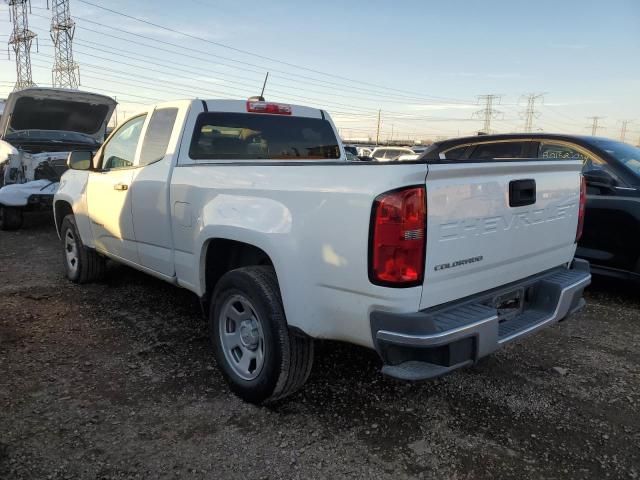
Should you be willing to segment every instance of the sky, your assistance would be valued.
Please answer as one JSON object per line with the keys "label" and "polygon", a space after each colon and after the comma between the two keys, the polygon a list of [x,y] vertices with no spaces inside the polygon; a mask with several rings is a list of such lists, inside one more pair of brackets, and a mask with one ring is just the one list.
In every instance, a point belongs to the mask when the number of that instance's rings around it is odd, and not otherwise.
{"label": "sky", "polygon": [[[269,100],[321,107],[330,113],[344,139],[375,138],[380,110],[380,139],[422,140],[472,134],[483,128],[480,95],[500,94],[490,126],[494,132],[523,131],[527,94],[545,94],[535,105],[534,130],[588,134],[592,116],[601,116],[599,135],[620,138],[622,121],[629,119],[627,141],[640,144],[640,0],[426,0],[386,1],[230,0],[130,1],[70,0],[71,14],[75,20],[74,57],[80,68],[81,89],[112,95],[119,100],[118,121],[149,104],[180,98],[246,98],[260,93],[265,74],[270,72],[264,96]],[[42,86],[50,86],[53,48],[49,33],[51,12],[46,9],[46,0],[32,0],[30,27],[38,36],[38,49],[32,48],[33,81]],[[15,82],[14,53],[0,58],[0,99],[8,96]],[[11,32],[8,7],[4,1],[0,5],[0,44],[7,43]]]}

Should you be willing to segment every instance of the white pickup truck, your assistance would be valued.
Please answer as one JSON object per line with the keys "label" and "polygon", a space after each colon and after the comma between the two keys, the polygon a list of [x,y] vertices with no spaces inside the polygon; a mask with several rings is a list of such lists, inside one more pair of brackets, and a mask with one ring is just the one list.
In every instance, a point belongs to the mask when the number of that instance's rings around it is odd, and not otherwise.
{"label": "white pickup truck", "polygon": [[324,110],[273,103],[253,98],[249,100],[187,100],[157,105],[121,124],[96,153],[73,151],[53,203],[56,223],[61,238],[66,276],[78,284],[101,277],[107,257],[192,291],[202,299],[217,362],[232,389],[245,400],[258,403],[284,397],[300,388],[311,373],[314,339],[335,339],[374,348],[382,358],[384,374],[406,380],[429,379],[471,364],[507,343],[563,319],[583,306],[582,291],[591,282],[588,263],[572,260],[582,226],[585,200],[579,161],[530,160],[462,161],[348,162],[332,121]]}

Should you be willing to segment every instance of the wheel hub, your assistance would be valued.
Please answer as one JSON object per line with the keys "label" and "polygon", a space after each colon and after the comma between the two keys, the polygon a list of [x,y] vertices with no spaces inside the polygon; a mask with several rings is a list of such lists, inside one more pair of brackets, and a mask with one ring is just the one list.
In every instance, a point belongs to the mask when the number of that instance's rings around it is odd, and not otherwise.
{"label": "wheel hub", "polygon": [[77,248],[74,235],[71,230],[67,230],[65,236],[65,255],[68,267],[70,272],[75,273],[78,267],[78,255]]}
{"label": "wheel hub", "polygon": [[221,345],[226,360],[235,373],[243,380],[253,380],[258,376],[264,364],[265,352],[265,341],[262,323],[251,301],[244,294],[236,294],[225,301],[220,309],[219,330]]}
{"label": "wheel hub", "polygon": [[245,320],[240,323],[240,337],[243,345],[248,348],[253,349],[257,348],[260,338],[257,321],[253,318]]}

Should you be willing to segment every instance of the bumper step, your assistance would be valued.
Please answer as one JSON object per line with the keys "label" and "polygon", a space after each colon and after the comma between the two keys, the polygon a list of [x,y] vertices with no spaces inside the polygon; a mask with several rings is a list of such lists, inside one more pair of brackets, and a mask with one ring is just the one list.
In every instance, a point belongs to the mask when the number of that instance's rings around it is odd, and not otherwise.
{"label": "bumper step", "polygon": [[[591,282],[588,263],[576,260],[571,268],[559,268],[452,303],[414,313],[372,312],[371,322],[376,348],[384,363],[383,374],[405,380],[416,380],[433,378],[474,362],[490,354],[508,342],[521,338],[558,321],[579,310],[585,305],[582,296],[584,288]],[[519,308],[499,310],[496,305],[513,296],[521,299]]]}
{"label": "bumper step", "polygon": [[472,361],[465,362],[452,366],[447,367],[425,362],[415,361],[408,361],[397,365],[385,365],[381,368],[383,374],[394,378],[406,381],[417,381],[435,378],[446,374],[456,369],[472,364]]}

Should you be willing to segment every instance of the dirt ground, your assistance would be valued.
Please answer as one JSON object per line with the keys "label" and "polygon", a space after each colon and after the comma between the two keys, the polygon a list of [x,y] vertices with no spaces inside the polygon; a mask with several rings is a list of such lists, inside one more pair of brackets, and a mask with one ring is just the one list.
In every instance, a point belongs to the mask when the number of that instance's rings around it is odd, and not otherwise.
{"label": "dirt ground", "polygon": [[433,381],[408,385],[381,377],[378,356],[368,350],[330,342],[319,343],[312,375],[304,391],[267,409],[246,404],[230,394],[212,358],[197,300],[192,294],[121,266],[111,266],[105,283],[77,287],[62,278],[58,240],[49,218],[31,217],[21,232],[0,234],[0,479],[239,478],[272,479],[289,478],[435,478],[439,479],[638,478],[640,470],[640,289],[609,282],[599,282],[587,292],[588,308],[565,322],[508,347],[472,368]]}

